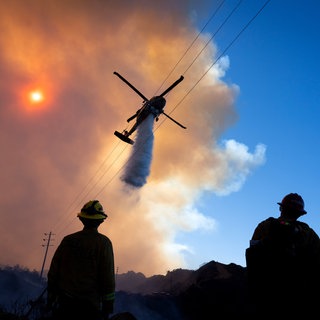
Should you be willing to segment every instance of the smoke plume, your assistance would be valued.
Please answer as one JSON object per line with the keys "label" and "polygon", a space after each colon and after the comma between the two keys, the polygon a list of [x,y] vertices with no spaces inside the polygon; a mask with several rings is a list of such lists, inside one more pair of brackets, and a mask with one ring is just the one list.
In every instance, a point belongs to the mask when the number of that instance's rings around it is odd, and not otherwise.
{"label": "smoke plume", "polygon": [[[204,231],[215,232],[216,222],[212,216],[206,216],[197,205],[203,192],[207,191],[215,195],[224,195],[240,190],[250,173],[264,163],[265,147],[259,144],[251,154],[243,143],[235,141],[220,141],[222,134],[238,120],[235,103],[239,90],[238,86],[224,83],[223,78],[229,67],[228,57],[223,57],[207,73],[208,67],[218,58],[215,43],[210,43],[197,60],[193,61],[208,39],[208,35],[201,34],[192,48],[185,54],[198,32],[194,24],[197,14],[204,14],[209,10],[197,1],[156,1],[46,0],[13,0],[0,2],[0,67],[1,71],[0,90],[0,147],[2,151],[0,159],[1,177],[0,207],[1,259],[0,264],[20,265],[39,270],[42,264],[47,237],[43,234],[53,232],[46,264],[47,269],[55,249],[66,234],[80,230],[82,226],[76,216],[83,204],[92,199],[100,200],[109,217],[99,230],[110,237],[114,245],[116,265],[120,273],[132,270],[148,275],[164,273],[168,270],[186,266],[185,253],[196,254],[185,243],[177,241],[177,235]],[[114,136],[113,132],[122,128],[127,118],[136,111],[142,100],[113,75],[117,70],[143,91],[147,98],[154,96],[162,82],[164,89],[182,74],[185,80],[168,95],[165,111],[187,127],[185,131],[162,116],[156,124],[150,116],[136,132],[134,147],[128,145]],[[40,104],[30,100],[31,90],[42,90],[44,99]],[[148,135],[148,141],[140,141]]]}

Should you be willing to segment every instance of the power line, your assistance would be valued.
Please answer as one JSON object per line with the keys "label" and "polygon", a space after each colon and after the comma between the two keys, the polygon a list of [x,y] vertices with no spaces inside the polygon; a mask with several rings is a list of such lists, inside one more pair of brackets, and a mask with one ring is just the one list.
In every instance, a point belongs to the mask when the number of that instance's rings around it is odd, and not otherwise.
{"label": "power line", "polygon": [[[262,11],[271,0],[267,0],[262,6],[250,20],[246,24],[234,38],[227,46],[222,52],[209,67],[195,83],[176,105],[169,114],[171,114],[193,90],[199,83],[204,77],[212,68],[231,47],[241,35],[249,26],[256,18]],[[160,126],[166,119],[165,119],[158,125]],[[189,69],[188,67],[186,71]]]}
{"label": "power line", "polygon": [[[165,82],[177,67],[178,65],[183,59],[195,43],[205,29],[213,19],[221,8],[225,1],[226,0],[222,0],[216,9],[212,14],[205,24],[194,39],[177,62],[176,63],[172,69],[168,74],[166,78],[164,79],[159,88],[157,91],[158,92]],[[212,39],[211,37],[210,41]]]}

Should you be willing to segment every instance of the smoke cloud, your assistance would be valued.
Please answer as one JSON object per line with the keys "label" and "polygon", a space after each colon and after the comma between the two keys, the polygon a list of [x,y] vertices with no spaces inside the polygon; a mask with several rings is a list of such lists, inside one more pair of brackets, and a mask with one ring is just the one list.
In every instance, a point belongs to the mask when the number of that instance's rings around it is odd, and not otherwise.
{"label": "smoke cloud", "polygon": [[[52,232],[46,269],[63,236],[83,228],[76,215],[86,201],[94,199],[100,200],[109,217],[99,230],[110,237],[114,245],[116,265],[120,273],[133,270],[149,275],[162,273],[178,267],[187,267],[183,253],[193,251],[182,243],[176,243],[177,234],[182,232],[215,231],[216,221],[204,215],[197,207],[197,201],[205,190],[217,195],[223,195],[238,191],[254,169],[264,163],[265,146],[257,146],[252,154],[246,146],[236,141],[219,142],[222,133],[238,120],[234,105],[239,89],[236,85],[226,85],[222,79],[228,67],[228,58],[224,57],[210,69],[209,73],[194,87],[216,58],[217,52],[215,44],[211,43],[191,66],[192,61],[207,40],[207,35],[202,34],[170,75],[173,68],[199,32],[193,24],[189,8],[197,8],[197,2],[173,1],[134,1],[70,0],[66,1],[13,0],[0,2],[0,70],[0,113],[1,183],[0,202],[1,264],[20,265],[39,270],[42,264],[48,232]],[[187,127],[185,131],[162,115],[158,122],[148,121],[140,127],[133,147],[119,140],[112,132],[123,128],[127,118],[136,111],[142,99],[113,75],[114,70],[121,73],[150,99],[164,82],[164,89],[181,75],[186,77],[167,97],[165,111]],[[154,135],[144,145],[147,150],[140,149],[140,130],[153,131]],[[28,93],[36,89],[43,91],[44,100],[41,104],[30,101]],[[144,163],[136,171],[136,165],[142,158]]]}

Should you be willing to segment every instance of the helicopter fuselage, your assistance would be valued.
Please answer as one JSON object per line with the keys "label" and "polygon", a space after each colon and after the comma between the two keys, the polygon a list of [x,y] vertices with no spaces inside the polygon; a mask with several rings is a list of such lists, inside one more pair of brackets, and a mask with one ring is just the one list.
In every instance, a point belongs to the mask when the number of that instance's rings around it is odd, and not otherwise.
{"label": "helicopter fuselage", "polygon": [[155,119],[156,118],[163,112],[163,108],[165,107],[166,101],[162,96],[156,96],[145,102],[142,108],[137,111],[137,123],[140,124],[149,114],[153,114]]}

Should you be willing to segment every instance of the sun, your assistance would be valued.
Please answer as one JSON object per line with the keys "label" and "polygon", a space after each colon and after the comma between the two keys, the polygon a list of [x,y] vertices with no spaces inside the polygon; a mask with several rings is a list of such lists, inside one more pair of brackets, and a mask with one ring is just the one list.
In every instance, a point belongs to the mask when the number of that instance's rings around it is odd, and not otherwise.
{"label": "sun", "polygon": [[42,81],[34,81],[25,84],[21,87],[17,88],[17,94],[22,108],[27,112],[32,114],[36,113],[43,114],[43,112],[51,110],[53,95],[53,86],[47,81],[40,79]]}
{"label": "sun", "polygon": [[45,91],[41,88],[30,88],[25,91],[26,105],[25,105],[27,110],[30,111],[39,111],[45,109],[46,109],[48,103],[46,93],[45,95]]}
{"label": "sun", "polygon": [[36,104],[40,103],[44,101],[44,96],[42,91],[40,90],[32,90],[34,91],[30,91],[29,96],[29,98],[30,102]]}

